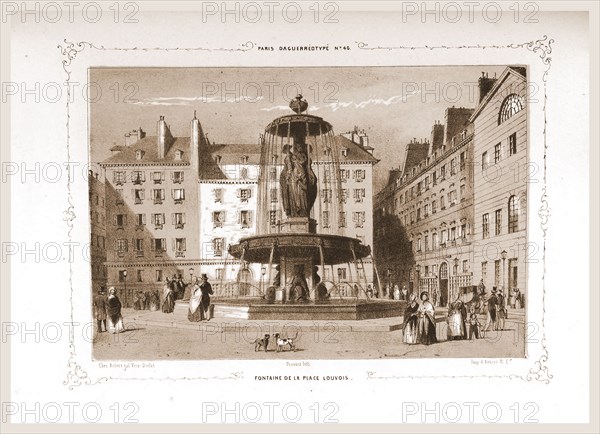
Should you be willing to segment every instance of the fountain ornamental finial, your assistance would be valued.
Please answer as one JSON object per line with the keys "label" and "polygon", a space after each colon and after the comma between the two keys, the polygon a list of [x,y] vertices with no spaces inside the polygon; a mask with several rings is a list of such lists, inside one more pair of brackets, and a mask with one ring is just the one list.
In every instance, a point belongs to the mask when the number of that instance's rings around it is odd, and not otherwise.
{"label": "fountain ornamental finial", "polygon": [[301,98],[303,98],[301,94],[298,94],[295,99],[290,102],[289,106],[295,113],[299,114],[307,110],[308,106],[308,104],[306,100]]}

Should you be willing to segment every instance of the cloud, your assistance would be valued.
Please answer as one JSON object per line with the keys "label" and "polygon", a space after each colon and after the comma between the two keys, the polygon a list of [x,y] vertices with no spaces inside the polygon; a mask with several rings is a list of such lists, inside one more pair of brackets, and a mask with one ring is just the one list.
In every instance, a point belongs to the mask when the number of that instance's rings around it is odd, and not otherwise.
{"label": "cloud", "polygon": [[252,97],[239,95],[232,95],[224,94],[226,95],[218,96],[180,97],[156,97],[148,98],[138,101],[129,103],[134,105],[155,106],[189,106],[192,102],[209,103],[233,103],[246,102],[253,103],[261,100],[265,97],[261,96]]}

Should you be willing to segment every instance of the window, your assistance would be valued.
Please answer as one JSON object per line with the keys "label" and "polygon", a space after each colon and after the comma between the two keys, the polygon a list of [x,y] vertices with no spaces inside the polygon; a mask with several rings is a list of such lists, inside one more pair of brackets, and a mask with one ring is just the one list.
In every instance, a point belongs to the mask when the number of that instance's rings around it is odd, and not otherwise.
{"label": "window", "polygon": [[494,263],[495,267],[494,286],[498,287],[500,285],[501,267],[501,262],[500,260],[496,260]]}
{"label": "window", "polygon": [[442,167],[441,165],[440,172],[440,176],[441,180],[445,179],[446,173],[446,168],[444,164]]}
{"label": "window", "polygon": [[123,190],[121,189],[116,189],[117,198],[116,199],[116,205],[119,205],[124,203],[123,198]]}
{"label": "window", "polygon": [[323,172],[323,183],[329,183],[331,180],[331,173],[329,169],[330,168],[325,168]]}
{"label": "window", "polygon": [[250,228],[252,224],[252,212],[247,210],[243,210],[240,212],[239,219],[239,225],[240,223],[242,229]]}
{"label": "window", "polygon": [[178,149],[175,153],[175,160],[182,160],[183,155],[183,151],[179,150]]}
{"label": "window", "polygon": [[365,213],[364,211],[361,211],[357,212],[353,212],[353,221],[355,225],[355,227],[360,228],[364,227],[365,217]]}
{"label": "window", "polygon": [[499,143],[495,145],[494,150],[494,162],[497,164],[501,159],[502,144],[500,143]]}
{"label": "window", "polygon": [[484,239],[489,237],[489,215],[488,213],[484,213],[482,217],[482,234]]}
{"label": "window", "polygon": [[504,100],[499,111],[498,124],[499,125],[523,109],[524,105],[523,98],[515,94],[509,94]]}
{"label": "window", "polygon": [[126,278],[126,270],[119,270],[119,275],[118,279],[120,283],[121,283],[125,282]]}
{"label": "window", "polygon": [[354,189],[354,201],[357,203],[363,202],[363,198],[365,197],[366,192],[364,188],[360,188],[362,189]]}
{"label": "window", "polygon": [[135,189],[132,191],[134,198],[134,203],[137,204],[142,204],[145,196],[145,190],[143,189]]}
{"label": "window", "polygon": [[340,203],[346,203],[349,193],[348,189],[340,189],[339,192],[339,197]]}
{"label": "window", "polygon": [[143,270],[139,269],[138,269],[136,273],[137,277],[137,282],[143,282]]}
{"label": "window", "polygon": [[487,169],[489,164],[489,160],[488,153],[487,151],[482,153],[482,171],[488,170]]}
{"label": "window", "polygon": [[422,191],[422,183],[421,181],[417,183],[417,195],[420,195]]}
{"label": "window", "polygon": [[416,211],[416,220],[417,222],[421,220],[421,207],[418,207]]}
{"label": "window", "polygon": [[455,175],[456,173],[456,160],[454,157],[452,160],[451,158],[450,169],[450,173],[451,175]]}
{"label": "window", "polygon": [[460,227],[460,234],[461,238],[465,239],[467,234],[467,223],[463,223]]}
{"label": "window", "polygon": [[116,185],[123,185],[126,181],[126,172],[124,171],[117,171],[113,172],[113,183]]}
{"label": "window", "polygon": [[219,257],[223,256],[224,243],[224,239],[222,238],[216,238],[212,240],[212,242],[213,252],[214,256]]}
{"label": "window", "polygon": [[410,213],[410,222],[412,225],[415,221],[415,212],[413,211],[411,212]]}
{"label": "window", "polygon": [[437,172],[435,171],[433,172],[432,173],[432,184],[435,186],[437,183]]}
{"label": "window", "polygon": [[426,176],[424,180],[424,189],[427,190],[429,189],[429,176]]}
{"label": "window", "polygon": [[158,171],[156,171],[152,173],[152,179],[154,184],[161,184],[164,180],[164,172]]}
{"label": "window", "polygon": [[424,237],[424,247],[426,252],[429,251],[429,237],[430,236],[426,235]]}
{"label": "window", "polygon": [[219,188],[213,190],[214,202],[217,203],[221,203],[223,200],[223,189]]}
{"label": "window", "polygon": [[276,210],[273,210],[269,211],[269,220],[270,226],[275,226],[277,223],[277,212]]}
{"label": "window", "polygon": [[437,212],[437,202],[436,200],[432,200],[431,205],[431,213],[434,214]]}
{"label": "window", "polygon": [[460,198],[461,202],[465,200],[466,200],[466,187],[464,184],[460,186]]}
{"label": "window", "polygon": [[358,169],[354,171],[354,178],[356,182],[362,182],[365,178],[365,170],[362,169]]}
{"label": "window", "polygon": [[226,217],[225,211],[213,211],[212,216],[213,228],[219,228],[223,227]]}
{"label": "window", "polygon": [[348,155],[348,148],[345,147],[341,149],[342,156],[347,157]]}
{"label": "window", "polygon": [[238,190],[238,196],[241,202],[246,204],[251,196],[251,190],[249,189],[242,189]]}
{"label": "window", "polygon": [[438,241],[437,233],[433,233],[432,236],[432,250],[438,249],[437,248],[437,239]]}
{"label": "window", "polygon": [[462,271],[463,273],[467,273],[468,271],[468,262],[467,260],[463,260],[462,263]]}
{"label": "window", "polygon": [[270,191],[270,199],[271,203],[275,203],[278,202],[278,193],[277,188],[271,188]]}
{"label": "window", "polygon": [[417,240],[417,252],[421,252],[422,248],[422,239],[419,237]]}
{"label": "window", "polygon": [[153,189],[152,191],[152,195],[154,204],[162,204],[165,197],[165,193],[164,189]]}
{"label": "window", "polygon": [[449,237],[450,241],[455,241],[456,239],[456,227],[452,227],[449,232]]}
{"label": "window", "polygon": [[444,247],[447,241],[447,231],[446,229],[442,229],[440,233],[440,242]]}
{"label": "window", "polygon": [[173,189],[172,192],[172,196],[174,200],[175,204],[181,204],[185,198],[185,193],[184,189]]}
{"label": "window", "polygon": [[246,167],[242,167],[240,170],[240,178],[243,179],[247,179],[248,177],[248,168]]}
{"label": "window", "polygon": [[155,227],[155,229],[162,229],[165,222],[165,215],[162,213],[153,213],[155,214],[151,214],[151,222]]}
{"label": "window", "polygon": [[349,176],[349,170],[344,169],[340,169],[339,172],[340,178],[342,182],[346,182],[348,180]]}
{"label": "window", "polygon": [[119,229],[123,229],[123,228],[126,224],[126,215],[122,214],[116,214],[115,217],[115,224],[118,228]]}
{"label": "window", "polygon": [[162,282],[163,280],[163,274],[161,269],[157,269],[155,274],[156,282]]}
{"label": "window", "polygon": [[346,227],[346,212],[342,212],[339,212],[338,221],[338,226],[341,227]]}
{"label": "window", "polygon": [[175,229],[183,229],[185,224],[185,213],[173,213],[172,216],[172,223],[175,227]]}
{"label": "window", "polygon": [[459,158],[460,170],[462,171],[465,169],[466,165],[466,154],[465,152],[461,152]]}
{"label": "window", "polygon": [[215,276],[216,280],[223,280],[224,276],[224,269],[222,268],[217,268],[215,271]]}
{"label": "window", "polygon": [[249,157],[245,155],[243,155],[240,160],[241,164],[247,164],[249,160]]}
{"label": "window", "polygon": [[117,239],[116,242],[116,251],[121,254],[122,254],[128,251],[128,240],[126,239]]}
{"label": "window", "polygon": [[329,228],[330,226],[330,217],[329,211],[323,211],[322,214],[322,224],[324,228]]}
{"label": "window", "polygon": [[508,206],[508,232],[513,233],[519,230],[518,222],[520,210],[518,201],[516,196],[512,195],[509,199]]}
{"label": "window", "polygon": [[509,136],[509,155],[511,156],[517,153],[517,148],[516,133],[514,133]]}
{"label": "window", "polygon": [[172,182],[176,184],[178,184],[183,183],[184,179],[184,172],[182,171],[175,171],[173,172],[172,173]]}
{"label": "window", "polygon": [[445,203],[445,197],[442,191],[440,198],[440,207],[443,211],[446,208]]}
{"label": "window", "polygon": [[143,249],[144,251],[143,244],[143,240],[142,238],[138,238],[134,240],[135,245],[134,243],[135,250],[137,254],[142,254],[143,256]]}
{"label": "window", "polygon": [[132,174],[132,180],[133,184],[142,184],[144,181],[145,183],[145,172],[141,171],[133,171]]}
{"label": "window", "polygon": [[175,238],[174,248],[176,257],[183,257],[185,256],[186,246],[186,239],[184,238]]}
{"label": "window", "polygon": [[155,238],[153,241],[153,250],[157,253],[161,253],[165,251],[166,249],[166,239],[162,238]]}
{"label": "window", "polygon": [[214,160],[216,164],[220,164],[221,160],[222,157],[219,155],[215,155],[214,158]]}
{"label": "window", "polygon": [[488,263],[489,262],[485,261],[481,263],[481,275],[484,282],[487,280],[487,267]]}
{"label": "window", "polygon": [[339,267],[337,271],[339,281],[342,281],[347,279],[347,271],[345,267]]}
{"label": "window", "polygon": [[495,234],[496,236],[501,234],[502,218],[502,211],[503,210],[499,209],[495,211]]}

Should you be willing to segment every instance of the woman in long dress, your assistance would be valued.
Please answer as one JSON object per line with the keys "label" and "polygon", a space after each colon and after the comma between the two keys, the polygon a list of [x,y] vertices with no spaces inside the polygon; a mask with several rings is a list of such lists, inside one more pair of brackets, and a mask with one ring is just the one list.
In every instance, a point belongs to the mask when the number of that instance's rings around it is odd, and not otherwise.
{"label": "woman in long dress", "polygon": [[123,320],[121,313],[121,303],[119,299],[116,295],[116,290],[113,286],[109,290],[109,295],[107,304],[107,328],[109,333],[118,333],[124,330]]}
{"label": "woman in long dress", "polygon": [[192,287],[191,291],[191,295],[189,303],[188,320],[192,322],[198,322],[202,320],[203,312],[202,304],[201,302],[202,298],[202,294],[200,286],[197,277]]}
{"label": "woman in long dress", "polygon": [[149,310],[152,311],[158,311],[160,307],[160,301],[159,294],[158,290],[155,290],[150,293],[149,298]]}
{"label": "woman in long dress", "polygon": [[448,333],[447,331],[448,340],[465,339],[467,335],[466,326],[466,309],[463,304],[461,300],[458,300],[450,304],[448,316],[447,320],[448,324]]}
{"label": "woman in long dress", "polygon": [[434,307],[429,300],[429,296],[427,292],[421,292],[421,304],[417,312],[418,316],[417,329],[418,334],[417,338],[420,343],[427,345],[437,342],[436,334],[435,311]]}
{"label": "woman in long dress", "polygon": [[409,302],[405,310],[404,315],[403,342],[407,344],[414,344],[418,343],[417,338],[417,331],[418,315],[419,305],[416,300],[416,296],[413,292],[410,296]]}
{"label": "woman in long dress", "polygon": [[174,311],[175,301],[175,295],[173,290],[173,286],[167,277],[163,290],[164,300],[162,306],[163,313],[171,313]]}

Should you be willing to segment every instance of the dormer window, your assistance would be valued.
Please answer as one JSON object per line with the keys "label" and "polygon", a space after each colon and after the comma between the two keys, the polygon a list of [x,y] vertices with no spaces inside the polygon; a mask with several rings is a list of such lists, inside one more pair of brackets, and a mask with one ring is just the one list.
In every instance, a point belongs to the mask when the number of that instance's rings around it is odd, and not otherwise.
{"label": "dormer window", "polygon": [[175,160],[182,160],[183,155],[183,151],[181,150],[177,150],[175,153]]}
{"label": "dormer window", "polygon": [[144,156],[145,152],[141,150],[137,150],[136,153],[136,160],[142,160],[143,156]]}
{"label": "dormer window", "polygon": [[244,156],[241,157],[241,164],[247,164],[249,159],[249,157],[244,155]]}
{"label": "dormer window", "polygon": [[215,155],[214,158],[214,160],[216,164],[220,164],[221,160],[221,156],[219,155]]}
{"label": "dormer window", "polygon": [[327,157],[328,156],[331,154],[331,149],[330,147],[326,147],[325,149],[324,147],[324,153]]}
{"label": "dormer window", "polygon": [[342,151],[342,156],[347,157],[348,155],[348,148],[344,147],[343,149],[342,147],[341,153]]}

